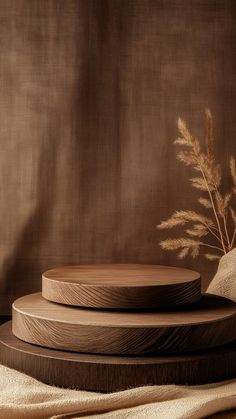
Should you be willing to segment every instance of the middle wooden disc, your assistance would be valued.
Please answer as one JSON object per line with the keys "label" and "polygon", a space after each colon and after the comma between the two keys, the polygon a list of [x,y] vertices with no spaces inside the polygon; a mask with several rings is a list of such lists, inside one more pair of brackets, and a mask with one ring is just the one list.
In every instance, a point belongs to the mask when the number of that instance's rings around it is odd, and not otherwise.
{"label": "middle wooden disc", "polygon": [[44,273],[42,277],[42,296],[50,301],[64,304],[84,307],[129,309],[156,308],[178,306],[195,302],[201,298],[201,281],[199,273],[187,269],[156,265],[128,264],[108,264],[104,265],[90,265],[66,266],[52,269]]}
{"label": "middle wooden disc", "polygon": [[236,303],[221,297],[205,294],[200,302],[193,306],[167,312],[138,312],[110,311],[76,308],[57,304],[45,300],[39,293],[21,297],[13,303],[13,332],[15,336],[27,342],[50,348],[89,353],[114,354],[144,354],[173,353],[210,348],[227,343],[236,339]]}

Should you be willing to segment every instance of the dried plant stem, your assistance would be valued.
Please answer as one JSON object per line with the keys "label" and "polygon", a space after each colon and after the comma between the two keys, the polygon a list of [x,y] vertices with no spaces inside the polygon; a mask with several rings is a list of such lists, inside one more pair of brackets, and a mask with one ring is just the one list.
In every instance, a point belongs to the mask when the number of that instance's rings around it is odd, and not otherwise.
{"label": "dried plant stem", "polygon": [[[226,218],[224,214],[222,215],[224,227],[225,233],[225,237],[227,242],[228,248],[228,250],[231,250],[231,245],[228,233]],[[216,195],[220,196],[218,189],[216,185],[213,186],[215,186],[216,194]]]}
{"label": "dried plant stem", "polygon": [[226,221],[225,215],[224,217],[223,215],[223,220],[225,232],[227,240],[228,246],[228,250],[231,250],[231,246],[229,237],[228,232]]}
{"label": "dried plant stem", "polygon": [[205,183],[206,188],[209,196],[213,211],[216,221],[220,237],[220,241],[222,246],[223,251],[225,254],[227,253],[224,241],[224,239],[222,231],[221,226],[217,212],[214,200],[211,192],[209,186],[204,170],[200,161],[199,155],[199,151],[197,150],[195,145],[194,144],[192,140],[191,142],[193,151],[199,168]]}
{"label": "dried plant stem", "polygon": [[[177,123],[180,136],[173,142],[185,148],[176,154],[180,161],[198,172],[198,176],[189,179],[193,187],[207,194],[207,196],[201,196],[198,200],[205,209],[212,212],[210,217],[198,212],[187,210],[175,211],[171,217],[161,222],[157,227],[160,229],[171,229],[175,227],[188,225],[185,231],[187,236],[164,240],[159,243],[163,250],[177,250],[179,253],[177,258],[182,259],[188,256],[195,258],[199,255],[199,247],[202,246],[217,250],[217,252],[203,254],[207,259],[213,261],[221,258],[217,253],[227,254],[235,246],[236,236],[236,212],[230,204],[233,197],[236,193],[236,160],[231,156],[229,164],[233,185],[229,191],[225,194],[221,185],[222,177],[221,165],[216,162],[213,147],[214,138],[213,133],[213,119],[210,110],[206,108],[206,130],[205,147],[202,149],[198,140],[191,134],[186,125],[185,121],[179,118]],[[231,237],[231,222],[234,222],[233,232]],[[205,237],[208,235],[210,243],[205,243]],[[213,238],[216,245],[210,244]],[[231,218],[228,220],[229,213]]]}
{"label": "dried plant stem", "polygon": [[[206,186],[211,203],[215,218],[217,223],[218,229],[220,235],[222,247],[225,254],[227,253],[225,246],[222,232],[220,223],[215,206],[214,200],[209,187],[204,171],[200,163],[198,163],[199,167],[206,185]],[[197,155],[196,158],[198,157]]]}
{"label": "dried plant stem", "polygon": [[[213,229],[218,232],[218,228],[212,226],[212,230]],[[226,239],[226,238],[223,232],[222,231],[222,235],[224,239],[225,241]],[[220,237],[216,235],[217,236],[220,243],[221,243],[221,241]]]}
{"label": "dried plant stem", "polygon": [[234,248],[233,247],[234,242],[236,234],[236,229],[235,227],[232,238],[230,245],[230,249]]}
{"label": "dried plant stem", "polygon": [[211,245],[207,243],[202,243],[201,241],[200,246],[202,246],[209,247],[215,249],[216,249],[222,252],[223,253],[224,253],[223,249],[217,246]]}
{"label": "dried plant stem", "polygon": [[[214,232],[210,227],[205,224],[204,224],[208,231],[217,239],[220,244],[222,243],[220,237],[215,233]],[[218,230],[218,229],[213,227],[211,228],[214,228],[217,232]]]}

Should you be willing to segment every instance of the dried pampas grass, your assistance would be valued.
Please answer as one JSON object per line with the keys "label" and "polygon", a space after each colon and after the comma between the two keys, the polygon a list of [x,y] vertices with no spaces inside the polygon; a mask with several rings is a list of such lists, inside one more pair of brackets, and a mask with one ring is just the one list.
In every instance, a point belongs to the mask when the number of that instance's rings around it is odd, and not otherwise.
{"label": "dried pampas grass", "polygon": [[[171,239],[167,239],[160,242],[161,247],[166,250],[175,250],[179,251],[178,256],[181,260],[189,255],[194,258],[198,256],[201,248],[207,247],[213,249],[215,253],[205,253],[204,255],[207,259],[212,261],[220,258],[222,254],[226,254],[235,246],[236,230],[236,212],[232,206],[232,200],[234,195],[236,195],[236,160],[231,156],[229,166],[232,180],[232,189],[224,195],[221,191],[222,174],[220,165],[215,161],[214,152],[213,119],[210,110],[206,109],[205,113],[206,121],[206,130],[205,147],[203,151],[198,140],[194,138],[188,129],[186,123],[180,117],[178,120],[178,128],[180,135],[174,143],[185,148],[177,153],[179,160],[188,166],[192,167],[197,175],[189,179],[193,187],[204,193],[198,200],[203,207],[211,213],[209,217],[192,211],[177,211],[168,219],[160,223],[156,228],[163,229],[169,229],[179,226],[186,226],[185,232],[187,237]],[[214,239],[213,243],[205,240],[208,236]],[[228,222],[231,216],[231,223]],[[229,227],[233,225],[233,229]]]}

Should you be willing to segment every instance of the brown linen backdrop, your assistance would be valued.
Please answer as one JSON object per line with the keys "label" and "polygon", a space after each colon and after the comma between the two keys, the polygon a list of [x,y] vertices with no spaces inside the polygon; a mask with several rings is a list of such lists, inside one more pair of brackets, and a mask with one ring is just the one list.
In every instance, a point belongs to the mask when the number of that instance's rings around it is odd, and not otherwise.
{"label": "brown linen backdrop", "polygon": [[[210,107],[215,117],[216,149],[218,158],[226,169],[226,160],[235,150],[236,127],[235,120],[236,90],[236,4],[234,0],[6,0],[0,0],[0,219],[0,314],[9,314],[12,301],[21,295],[41,289],[41,272],[56,265],[80,263],[135,262],[180,265],[194,268],[201,272],[206,285],[216,268],[216,264],[207,261],[202,257],[196,260],[178,261],[174,253],[166,253],[160,250],[157,242],[168,234],[157,230],[154,226],[177,209],[200,209],[188,179],[189,171],[176,160],[176,150],[172,143],[177,134],[176,121],[179,115],[186,119],[197,136],[203,136],[203,111],[206,106]],[[229,182],[228,172],[224,176],[226,189]]]}

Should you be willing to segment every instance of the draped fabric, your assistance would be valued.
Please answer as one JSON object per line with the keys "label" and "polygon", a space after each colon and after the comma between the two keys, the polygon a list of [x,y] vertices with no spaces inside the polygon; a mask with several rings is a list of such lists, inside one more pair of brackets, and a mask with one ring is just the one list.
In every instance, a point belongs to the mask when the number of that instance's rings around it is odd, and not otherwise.
{"label": "draped fabric", "polygon": [[86,419],[141,419],[145,418],[152,419],[201,419],[205,418],[212,419],[236,419],[236,381],[233,380],[199,386],[182,386],[172,385],[146,386],[113,393],[103,394],[101,393],[58,388],[44,384],[22,373],[0,365],[0,419],[77,419],[81,418]]}
{"label": "draped fabric", "polygon": [[[189,170],[176,160],[176,149],[172,142],[177,137],[176,121],[179,115],[185,119],[197,137],[204,138],[204,107],[210,107],[215,119],[216,153],[224,168],[229,155],[235,152],[236,56],[236,3],[231,0],[0,0],[0,284],[0,314],[7,314],[14,299],[18,296],[41,289],[41,273],[51,267],[67,264],[120,262],[169,264],[186,266],[200,271],[206,285],[216,269],[216,264],[201,258],[195,260],[179,261],[175,254],[162,251],[157,243],[168,234],[157,230],[155,226],[177,209],[199,209],[196,196],[188,180]],[[228,188],[229,176],[224,174],[224,187]]]}

